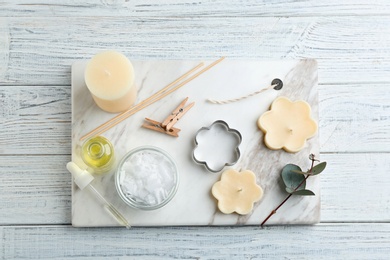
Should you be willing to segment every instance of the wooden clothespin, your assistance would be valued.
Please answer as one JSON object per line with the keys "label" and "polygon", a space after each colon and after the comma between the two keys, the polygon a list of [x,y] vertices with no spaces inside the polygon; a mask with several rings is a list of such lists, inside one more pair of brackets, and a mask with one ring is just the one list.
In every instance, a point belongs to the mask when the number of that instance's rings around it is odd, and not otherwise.
{"label": "wooden clothespin", "polygon": [[157,131],[163,133],[173,136],[178,137],[178,133],[180,129],[173,127],[176,123],[187,111],[193,107],[195,103],[193,102],[188,105],[189,106],[184,107],[187,101],[188,101],[188,97],[183,100],[175,110],[161,123],[148,118],[144,118],[146,122],[142,125],[142,127]]}

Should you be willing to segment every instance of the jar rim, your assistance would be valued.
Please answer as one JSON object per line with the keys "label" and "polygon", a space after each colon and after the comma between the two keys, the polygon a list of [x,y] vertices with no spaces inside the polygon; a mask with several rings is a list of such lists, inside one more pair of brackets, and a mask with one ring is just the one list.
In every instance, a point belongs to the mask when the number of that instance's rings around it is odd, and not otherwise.
{"label": "jar rim", "polygon": [[[158,209],[164,206],[169,202],[170,202],[175,195],[177,191],[179,184],[179,178],[178,169],[176,164],[172,156],[162,149],[158,147],[152,146],[141,146],[136,148],[135,148],[128,152],[121,160],[119,164],[115,173],[115,184],[117,192],[122,200],[129,206],[136,209],[147,210],[153,210]],[[168,159],[174,168],[174,172],[172,172],[174,180],[174,184],[172,188],[166,198],[160,203],[151,205],[147,205],[138,203],[125,195],[122,190],[120,183],[121,170],[125,162],[133,155],[141,151],[149,151],[147,150],[156,152],[162,155]]]}

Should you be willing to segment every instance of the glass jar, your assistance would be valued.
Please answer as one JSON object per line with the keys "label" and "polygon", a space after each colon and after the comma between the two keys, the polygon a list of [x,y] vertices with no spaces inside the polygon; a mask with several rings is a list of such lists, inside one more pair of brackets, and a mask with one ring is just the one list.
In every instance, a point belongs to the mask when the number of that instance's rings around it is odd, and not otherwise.
{"label": "glass jar", "polygon": [[153,146],[141,146],[127,153],[120,162],[116,172],[115,181],[117,191],[122,200],[128,205],[134,208],[144,210],[154,210],[162,207],[168,203],[174,196],[178,188],[179,180],[177,167],[174,161],[170,155],[161,149]]}
{"label": "glass jar", "polygon": [[101,136],[96,136],[98,137],[93,137],[84,142],[81,149],[81,154],[82,159],[86,165],[92,169],[94,173],[100,174],[107,173],[113,168],[115,160],[115,156],[113,146],[109,140]]}

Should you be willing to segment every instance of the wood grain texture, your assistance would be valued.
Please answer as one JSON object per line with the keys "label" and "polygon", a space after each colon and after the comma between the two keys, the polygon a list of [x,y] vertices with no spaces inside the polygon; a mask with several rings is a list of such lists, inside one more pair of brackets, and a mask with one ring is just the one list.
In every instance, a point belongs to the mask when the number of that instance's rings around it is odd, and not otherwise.
{"label": "wood grain texture", "polygon": [[[386,0],[366,1],[362,0],[328,1],[307,0],[303,1],[283,0],[258,1],[188,0],[89,0],[81,1],[65,0],[60,3],[49,0],[0,0],[0,86],[0,106],[0,226],[0,259],[45,258],[141,258],[156,259],[198,258],[207,259],[251,258],[258,259],[387,259],[390,252],[389,199],[389,101],[388,87],[390,80],[390,16],[390,2]],[[233,228],[141,228],[129,230],[117,229],[75,229],[61,224],[70,224],[70,178],[63,165],[70,159],[70,66],[75,60],[88,58],[100,50],[108,48],[119,50],[134,59],[212,59],[222,55],[236,59],[279,59],[316,58],[319,62],[320,104],[320,135],[322,159],[329,162],[328,168],[322,175],[322,221],[348,223],[298,227],[292,226],[270,227],[263,230],[257,227]],[[350,222],[388,222],[363,224]],[[38,226],[13,226],[37,224]]]}
{"label": "wood grain texture", "polygon": [[78,259],[115,258],[133,259],[139,257],[143,259],[378,259],[388,259],[390,238],[390,224],[323,224],[314,226],[291,226],[269,227],[262,229],[258,227],[211,228],[207,227],[157,228],[135,228],[128,230],[124,228],[97,228],[79,229],[58,226],[16,227],[0,227],[1,248],[0,255],[5,259],[17,259],[34,258],[41,259],[74,258]]}
{"label": "wood grain texture", "polygon": [[0,16],[16,16],[20,17],[31,16],[129,16],[133,17],[138,16],[164,16],[173,17],[177,16],[184,17],[209,17],[222,16],[226,17],[235,16],[271,16],[275,17],[280,16],[303,16],[356,15],[365,15],[369,14],[384,15],[390,13],[390,3],[385,0],[377,0],[372,3],[362,0],[343,0],[342,2],[335,0],[329,0],[325,2],[316,0],[301,1],[283,0],[272,1],[240,0],[232,0],[228,1],[220,0],[168,0],[162,1],[140,0],[88,0],[82,1],[66,0],[59,3],[55,1],[45,0],[2,0],[0,3]]}
{"label": "wood grain texture", "polygon": [[390,222],[390,184],[390,179],[387,177],[390,170],[390,153],[371,153],[339,154],[322,154],[320,158],[328,163],[327,169],[321,175],[321,222]]}
{"label": "wood grain texture", "polygon": [[[3,181],[0,184],[0,225],[47,224],[71,224],[71,177],[65,167],[71,156],[49,156],[0,156],[0,176]],[[389,202],[390,194],[390,181],[387,177],[390,170],[390,153],[381,153],[377,154],[321,154],[321,159],[328,162],[328,167],[321,177],[321,222],[390,222],[390,206]]]}
{"label": "wood grain texture", "polygon": [[389,152],[390,142],[390,107],[389,84],[350,84],[320,85],[319,98],[320,124],[319,122],[321,152],[329,153],[334,152]]}
{"label": "wood grain texture", "polygon": [[[70,154],[71,116],[70,86],[0,86],[0,130],[0,154],[10,155],[15,154]],[[319,91],[320,121],[319,121],[321,152],[390,152],[390,107],[388,95],[388,87],[384,84],[374,84],[367,84],[319,85]],[[15,134],[19,138],[14,138]]]}
{"label": "wood grain texture", "polygon": [[0,156],[0,177],[2,181],[0,185],[0,203],[1,207],[0,216],[0,225],[7,224],[21,224],[25,223],[34,224],[57,224],[70,223],[71,215],[71,175],[66,169],[66,163],[70,160],[70,156]]}
{"label": "wood grain texture", "polygon": [[0,154],[70,154],[71,114],[70,85],[63,87],[0,87],[0,145]]}
{"label": "wood grain texture", "polygon": [[10,38],[10,34],[8,28],[7,22],[5,18],[0,18],[0,69],[0,81],[6,77],[7,70],[9,65],[9,52],[10,46],[9,48]]}
{"label": "wood grain texture", "polygon": [[351,17],[260,17],[186,18],[102,17],[41,17],[3,18],[0,24],[0,35],[9,35],[9,46],[2,44],[0,51],[9,57],[5,73],[0,74],[0,85],[70,85],[70,66],[76,60],[89,58],[98,51],[105,49],[115,49],[124,53],[132,59],[211,59],[222,56],[233,59],[285,59],[316,58],[319,64],[319,84],[338,84],[356,82],[390,82],[390,73],[383,73],[390,70],[389,40],[390,30],[390,16],[353,16]]}

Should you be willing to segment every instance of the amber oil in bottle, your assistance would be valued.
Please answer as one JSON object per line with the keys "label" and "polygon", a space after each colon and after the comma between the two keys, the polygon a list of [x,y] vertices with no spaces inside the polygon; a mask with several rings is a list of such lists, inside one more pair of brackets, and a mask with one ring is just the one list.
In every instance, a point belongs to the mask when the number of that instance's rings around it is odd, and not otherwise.
{"label": "amber oil in bottle", "polygon": [[96,136],[91,138],[84,142],[82,146],[81,153],[84,163],[94,171],[94,173],[101,174],[107,173],[114,167],[115,158],[113,146],[109,140],[104,137],[100,136]]}

